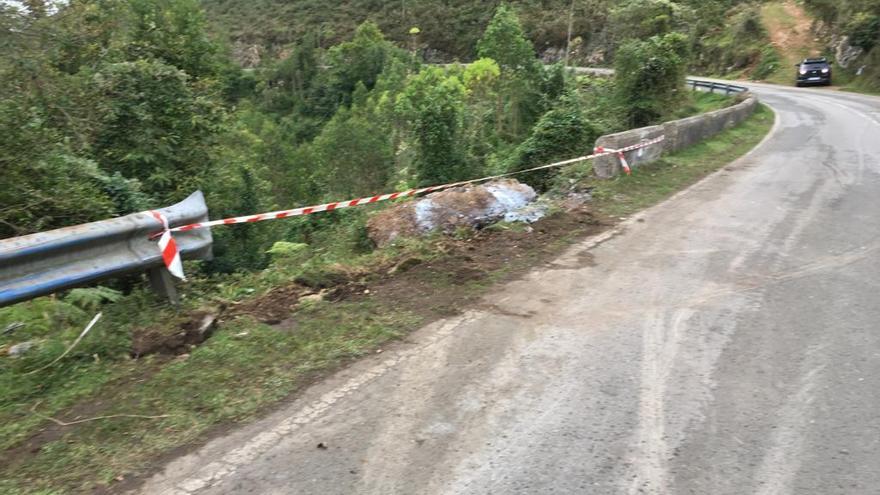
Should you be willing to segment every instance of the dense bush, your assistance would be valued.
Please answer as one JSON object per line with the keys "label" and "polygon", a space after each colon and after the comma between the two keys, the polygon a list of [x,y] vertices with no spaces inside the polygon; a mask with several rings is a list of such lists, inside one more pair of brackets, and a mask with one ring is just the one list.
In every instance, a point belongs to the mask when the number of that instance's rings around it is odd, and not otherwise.
{"label": "dense bush", "polygon": [[616,90],[620,104],[625,108],[630,126],[639,127],[653,123],[673,109],[683,100],[686,71],[688,64],[688,50],[687,39],[679,33],[673,33],[662,36],[654,36],[644,41],[633,40],[622,45],[617,55],[615,76]]}
{"label": "dense bush", "polygon": [[[563,96],[556,106],[542,116],[527,139],[517,147],[510,167],[511,171],[524,170],[563,159],[589,154],[596,139],[601,133],[600,129],[588,119],[583,110],[583,101],[573,91]],[[530,184],[542,190],[547,188],[550,178],[559,171],[548,169],[529,173],[524,179]]]}
{"label": "dense bush", "polygon": [[876,14],[870,14],[866,12],[860,12],[852,17],[845,29],[850,38],[850,43],[867,51],[869,51],[875,47],[880,39],[880,15]]}

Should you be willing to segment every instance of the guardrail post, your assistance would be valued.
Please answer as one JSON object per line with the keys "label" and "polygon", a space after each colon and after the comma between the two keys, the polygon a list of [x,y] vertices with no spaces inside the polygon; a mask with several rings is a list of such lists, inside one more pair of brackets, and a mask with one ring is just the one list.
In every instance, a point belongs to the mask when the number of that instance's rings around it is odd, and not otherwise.
{"label": "guardrail post", "polygon": [[147,273],[152,290],[158,295],[168,299],[171,304],[179,307],[180,301],[179,295],[174,284],[173,278],[169,271],[164,267],[149,268]]}

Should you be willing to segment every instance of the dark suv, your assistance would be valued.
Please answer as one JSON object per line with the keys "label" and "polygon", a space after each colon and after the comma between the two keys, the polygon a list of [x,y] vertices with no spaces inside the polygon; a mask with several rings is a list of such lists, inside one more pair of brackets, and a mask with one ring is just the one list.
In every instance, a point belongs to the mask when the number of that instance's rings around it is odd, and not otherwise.
{"label": "dark suv", "polygon": [[796,83],[798,87],[806,85],[814,84],[831,85],[832,81],[832,72],[830,62],[825,58],[807,58],[802,63],[795,65],[798,69]]}

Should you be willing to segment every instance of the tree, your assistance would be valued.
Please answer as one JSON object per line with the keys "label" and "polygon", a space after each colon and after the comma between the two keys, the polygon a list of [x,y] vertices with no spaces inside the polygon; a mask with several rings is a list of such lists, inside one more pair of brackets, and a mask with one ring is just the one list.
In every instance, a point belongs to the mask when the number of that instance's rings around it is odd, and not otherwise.
{"label": "tree", "polygon": [[384,36],[375,23],[368,21],[359,26],[352,40],[335,46],[328,51],[327,58],[329,69],[324,73],[322,82],[323,88],[319,88],[320,93],[314,96],[319,102],[320,112],[327,117],[331,117],[339,105],[350,106],[351,96],[358,83],[362,83],[368,90],[373,88],[386,66],[394,59],[409,60],[407,53],[385,40]]}
{"label": "tree", "polygon": [[478,44],[478,53],[480,57],[494,60],[500,68],[503,77],[496,109],[496,131],[499,136],[508,141],[519,141],[541,112],[540,103],[540,90],[542,69],[537,59],[531,42],[526,38],[515,11],[503,3],[497,10]]}
{"label": "tree", "polygon": [[309,107],[306,101],[311,97],[316,78],[319,73],[319,66],[316,39],[312,36],[293,47],[289,56],[279,63],[264,81],[265,87],[262,92],[262,96],[266,101],[266,106],[269,111],[282,114],[287,113],[308,111]]}
{"label": "tree", "polygon": [[319,183],[326,194],[337,199],[356,196],[375,194],[382,191],[388,183],[392,175],[394,159],[390,133],[378,128],[370,113],[361,107],[356,107],[351,110],[341,108],[334,117],[322,130],[313,143],[313,149],[317,163],[316,171]]}
{"label": "tree", "polygon": [[162,202],[168,202],[181,199],[198,187],[201,179],[210,168],[206,145],[208,141],[218,130],[224,116],[217,102],[199,95],[188,83],[188,74],[157,60],[137,60],[139,61],[108,64],[100,68],[93,76],[98,92],[99,99],[96,103],[98,118],[92,147],[95,158],[107,173],[119,172],[125,177],[138,179],[144,186],[144,192]]}
{"label": "tree", "polygon": [[852,17],[846,27],[846,30],[850,37],[850,43],[854,46],[859,47],[866,51],[871,51],[880,41],[880,13],[876,14],[870,14],[866,12],[860,12]]}
{"label": "tree", "polygon": [[184,72],[194,80],[217,76],[221,66],[218,45],[209,38],[205,28],[206,22],[200,3],[196,0],[126,0],[128,18],[126,34],[117,41],[127,60],[147,59],[157,59]]}
{"label": "tree", "polygon": [[495,61],[504,72],[517,72],[527,74],[536,74],[538,67],[538,63],[533,46],[526,37],[515,11],[506,4],[502,4],[498,8],[477,45],[477,53],[480,58],[489,58]]}
{"label": "tree", "polygon": [[645,39],[652,36],[663,35],[674,31],[687,32],[696,19],[693,10],[679,2],[668,0],[628,0],[611,10],[611,28],[616,38],[620,40],[635,39]]}
{"label": "tree", "polygon": [[[514,171],[524,170],[563,159],[584,154],[589,150],[600,133],[600,129],[586,117],[582,109],[583,103],[574,91],[564,94],[555,107],[543,115],[535,126],[530,136],[516,148],[509,170]],[[546,189],[555,172],[551,169],[528,173],[525,179],[530,185],[540,189]]]}
{"label": "tree", "polygon": [[469,178],[470,172],[465,155],[465,147],[462,138],[466,92],[464,86],[457,77],[447,75],[442,68],[431,67],[410,78],[406,87],[397,100],[397,109],[407,119],[418,146],[418,156],[416,162],[418,182],[423,185],[442,183]]}
{"label": "tree", "polygon": [[684,88],[688,58],[687,38],[678,32],[661,36],[654,36],[644,41],[632,40],[622,45],[617,54],[615,65],[615,78],[617,97],[621,106],[625,109],[630,126],[639,127],[653,123],[676,107],[684,96]]}
{"label": "tree", "polygon": [[476,61],[466,66],[460,76],[465,87],[467,98],[467,106],[465,114],[465,141],[468,147],[467,158],[473,165],[475,169],[491,160],[499,143],[498,137],[495,133],[495,110],[501,79],[500,69],[494,60],[485,58]]}

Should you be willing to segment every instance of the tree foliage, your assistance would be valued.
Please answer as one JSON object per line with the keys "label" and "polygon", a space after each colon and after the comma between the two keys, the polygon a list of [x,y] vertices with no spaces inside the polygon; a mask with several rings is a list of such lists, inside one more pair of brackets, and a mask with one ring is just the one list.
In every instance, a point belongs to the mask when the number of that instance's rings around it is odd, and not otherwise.
{"label": "tree foliage", "polygon": [[612,31],[617,38],[622,40],[631,39],[642,39],[674,32],[688,32],[696,19],[695,12],[688,6],[672,0],[626,0],[611,9],[611,21]]}
{"label": "tree foliage", "polygon": [[139,59],[133,62],[112,63],[101,67],[91,76],[92,84],[97,88],[95,129],[91,144],[92,154],[104,170],[111,174],[116,172],[140,182],[149,196],[163,203],[171,202],[198,188],[209,167],[206,145],[207,140],[215,133],[223,118],[222,111],[216,100],[198,93],[189,83],[188,73],[156,59]]}
{"label": "tree foliage", "polygon": [[470,172],[462,144],[462,138],[466,92],[465,87],[457,77],[447,75],[443,69],[431,66],[411,78],[403,92],[398,96],[397,109],[411,127],[417,143],[419,154],[416,166],[418,180],[421,185],[436,184],[465,179]]}
{"label": "tree foliage", "polygon": [[[577,94],[570,92],[563,96],[555,106],[540,118],[529,137],[517,147],[509,169],[513,171],[524,170],[559,160],[587,154],[601,131],[595,124],[588,119],[583,110],[583,103]],[[535,187],[546,189],[549,184],[549,179],[557,172],[553,170],[544,170],[530,173],[525,179]]]}
{"label": "tree foliage", "polygon": [[644,41],[633,40],[622,45],[618,52],[615,67],[615,82],[619,102],[626,111],[629,123],[634,128],[654,123],[676,106],[683,99],[688,56],[687,38],[679,33],[671,33],[663,36],[654,36]]}
{"label": "tree foliage", "polygon": [[0,55],[0,93],[4,128],[17,131],[3,133],[3,190],[9,192],[0,209],[3,236],[13,235],[126,213],[182,198],[193,190],[209,165],[206,152],[208,141],[223,121],[223,110],[217,98],[220,68],[216,56],[218,49],[206,38],[202,13],[196,1],[141,0],[134,2],[74,2],[59,5],[57,12],[0,10],[2,25],[8,27],[0,36],[4,49]]}
{"label": "tree foliage", "polygon": [[[0,135],[0,152],[6,185],[0,189],[0,231],[5,237],[168,205],[201,188],[206,194],[212,218],[232,216],[368,195],[399,188],[467,179],[488,172],[523,169],[588,149],[600,126],[617,126],[620,108],[632,109],[636,119],[655,118],[639,100],[610,105],[610,87],[594,85],[592,93],[604,95],[583,105],[564,66],[541,64],[519,10],[505,4],[495,10],[479,8],[487,29],[470,47],[482,57],[469,66],[420,66],[419,54],[403,50],[387,39],[374,21],[361,22],[349,38],[329,47],[327,27],[316,27],[287,49],[284,57],[247,72],[234,68],[224,45],[212,39],[196,0],[82,0],[61,5],[57,11],[13,11],[0,6],[0,43],[9,48],[0,55],[0,122],[11,131]],[[362,214],[344,212],[320,217],[215,229],[215,260],[201,265],[209,273],[259,269],[268,264],[267,252],[275,242],[321,242],[329,232],[342,231],[352,247],[364,248],[362,228],[335,225],[346,218],[363,222]],[[671,34],[634,47],[632,55],[659,69],[633,71],[638,77],[631,86],[643,91],[646,81],[683,74],[681,65],[668,66],[673,51],[682,65],[685,55]],[[670,91],[641,94],[646,98],[668,99]],[[548,174],[529,176],[539,187],[546,184]],[[608,5],[599,0],[584,2],[607,11]],[[419,37],[433,25],[421,24]]]}
{"label": "tree foliage", "polygon": [[543,110],[540,91],[542,82],[543,70],[536,57],[532,44],[525,36],[516,12],[504,3],[496,11],[483,36],[478,43],[477,50],[480,57],[494,60],[499,66],[502,76],[498,92],[498,103],[495,117],[496,131],[500,138],[507,141],[520,141]]}

